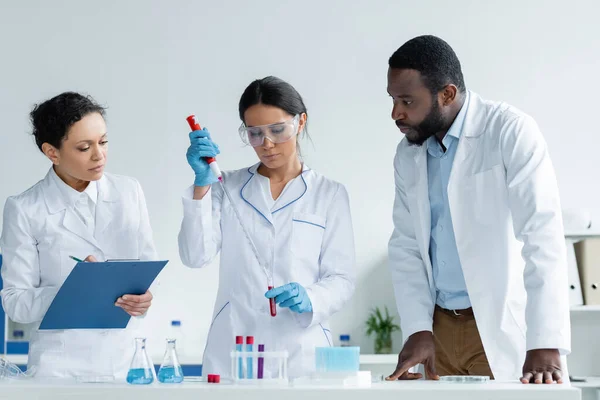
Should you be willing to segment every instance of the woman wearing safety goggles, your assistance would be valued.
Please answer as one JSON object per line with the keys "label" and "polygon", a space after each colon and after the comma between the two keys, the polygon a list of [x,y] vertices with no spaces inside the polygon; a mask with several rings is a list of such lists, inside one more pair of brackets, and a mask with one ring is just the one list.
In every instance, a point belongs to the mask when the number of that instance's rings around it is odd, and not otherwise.
{"label": "woman wearing safety goggles", "polygon": [[[267,77],[250,83],[239,101],[239,115],[242,122],[239,133],[244,143],[253,147],[260,161],[247,168],[222,174],[225,192],[203,158],[219,155],[219,148],[206,129],[190,132],[191,143],[187,153],[188,162],[196,174],[194,185],[183,196],[184,216],[179,237],[180,256],[184,264],[193,268],[205,267],[220,251],[220,276],[218,292],[203,361],[203,371],[229,377],[231,365],[230,353],[235,343],[235,335],[252,335],[258,343],[264,343],[266,351],[288,350],[290,357],[288,364],[290,377],[302,376],[314,370],[315,347],[332,346],[328,319],[346,304],[354,290],[355,253],[348,195],[344,186],[321,175],[304,164],[299,155],[298,139],[306,129],[307,111],[301,96],[291,85],[275,77]],[[278,306],[277,315],[273,318],[265,297],[274,300]],[[264,378],[278,373],[265,363]],[[266,291],[267,277],[274,288]]]}

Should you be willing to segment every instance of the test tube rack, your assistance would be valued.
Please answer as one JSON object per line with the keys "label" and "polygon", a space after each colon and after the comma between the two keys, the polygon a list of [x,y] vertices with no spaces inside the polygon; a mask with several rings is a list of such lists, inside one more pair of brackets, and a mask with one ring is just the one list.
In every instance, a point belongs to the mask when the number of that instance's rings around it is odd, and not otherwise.
{"label": "test tube rack", "polygon": [[[234,384],[263,385],[270,385],[274,384],[289,385],[287,366],[289,355],[287,351],[266,351],[262,352],[254,351],[250,352],[246,351],[234,351],[230,352],[231,358],[231,374]],[[263,368],[262,374],[260,368]],[[252,371],[251,376],[249,371]]]}

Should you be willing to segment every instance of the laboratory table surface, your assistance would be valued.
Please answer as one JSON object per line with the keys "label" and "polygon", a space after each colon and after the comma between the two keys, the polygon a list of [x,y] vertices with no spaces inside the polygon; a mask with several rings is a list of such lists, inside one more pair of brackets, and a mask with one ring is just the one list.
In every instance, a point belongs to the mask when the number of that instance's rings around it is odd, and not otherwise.
{"label": "laboratory table surface", "polygon": [[33,379],[22,381],[0,380],[0,399],[51,399],[78,398],[88,400],[103,399],[118,400],[123,399],[130,400],[140,398],[147,400],[159,399],[180,400],[229,400],[233,399],[248,400],[282,399],[289,400],[330,400],[334,399],[355,400],[369,398],[380,400],[414,399],[423,400],[464,400],[468,399],[505,400],[581,400],[581,391],[577,388],[567,385],[524,385],[519,382],[491,382],[479,384],[467,383],[463,384],[428,381],[402,381],[373,383],[370,388],[350,388],[339,386],[307,386],[235,385],[223,383],[211,384],[200,382],[185,382],[178,384],[129,385],[125,383],[78,383],[70,379],[44,380]]}

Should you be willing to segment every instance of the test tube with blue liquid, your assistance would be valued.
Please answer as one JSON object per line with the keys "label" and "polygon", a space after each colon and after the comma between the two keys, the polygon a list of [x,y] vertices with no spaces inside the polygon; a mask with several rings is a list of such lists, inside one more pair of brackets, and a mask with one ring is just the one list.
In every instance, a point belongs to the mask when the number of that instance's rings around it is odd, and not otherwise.
{"label": "test tube with blue liquid", "polygon": [[[242,379],[244,378],[243,373],[243,360],[241,356],[237,356],[238,370],[238,379]],[[236,336],[236,351],[238,352],[242,352],[243,350],[243,344],[244,340],[243,336]]]}
{"label": "test tube with blue liquid", "polygon": [[[247,363],[246,378],[249,379],[253,379],[253,357],[248,355],[247,359]],[[247,336],[246,339],[246,351],[250,353],[253,352],[254,337],[252,336]]]}

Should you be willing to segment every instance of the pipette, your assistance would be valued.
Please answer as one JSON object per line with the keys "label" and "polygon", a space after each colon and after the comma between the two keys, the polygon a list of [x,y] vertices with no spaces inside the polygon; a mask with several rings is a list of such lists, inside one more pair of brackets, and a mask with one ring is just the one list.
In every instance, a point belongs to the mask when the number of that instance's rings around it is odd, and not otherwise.
{"label": "pipette", "polygon": [[[205,159],[209,165],[209,166],[219,181],[220,185],[228,200],[236,216],[244,234],[250,245],[256,259],[258,263],[263,269],[267,278],[267,285],[269,291],[274,287],[272,274],[264,263],[262,263],[258,253],[258,251],[242,220],[236,205],[233,201],[228,189],[225,186],[220,168],[219,168],[215,158],[211,157],[206,157]],[[189,115],[186,119],[190,127],[193,131],[202,129],[195,116],[196,115]],[[273,317],[277,316],[275,298],[271,298],[269,301],[270,315]]]}
{"label": "pipette", "polygon": [[[220,182],[222,180],[222,174],[220,169],[214,157],[204,157],[209,166],[211,170]],[[190,127],[194,131],[202,129],[200,125],[197,121],[195,115],[191,115],[186,118]]]}

